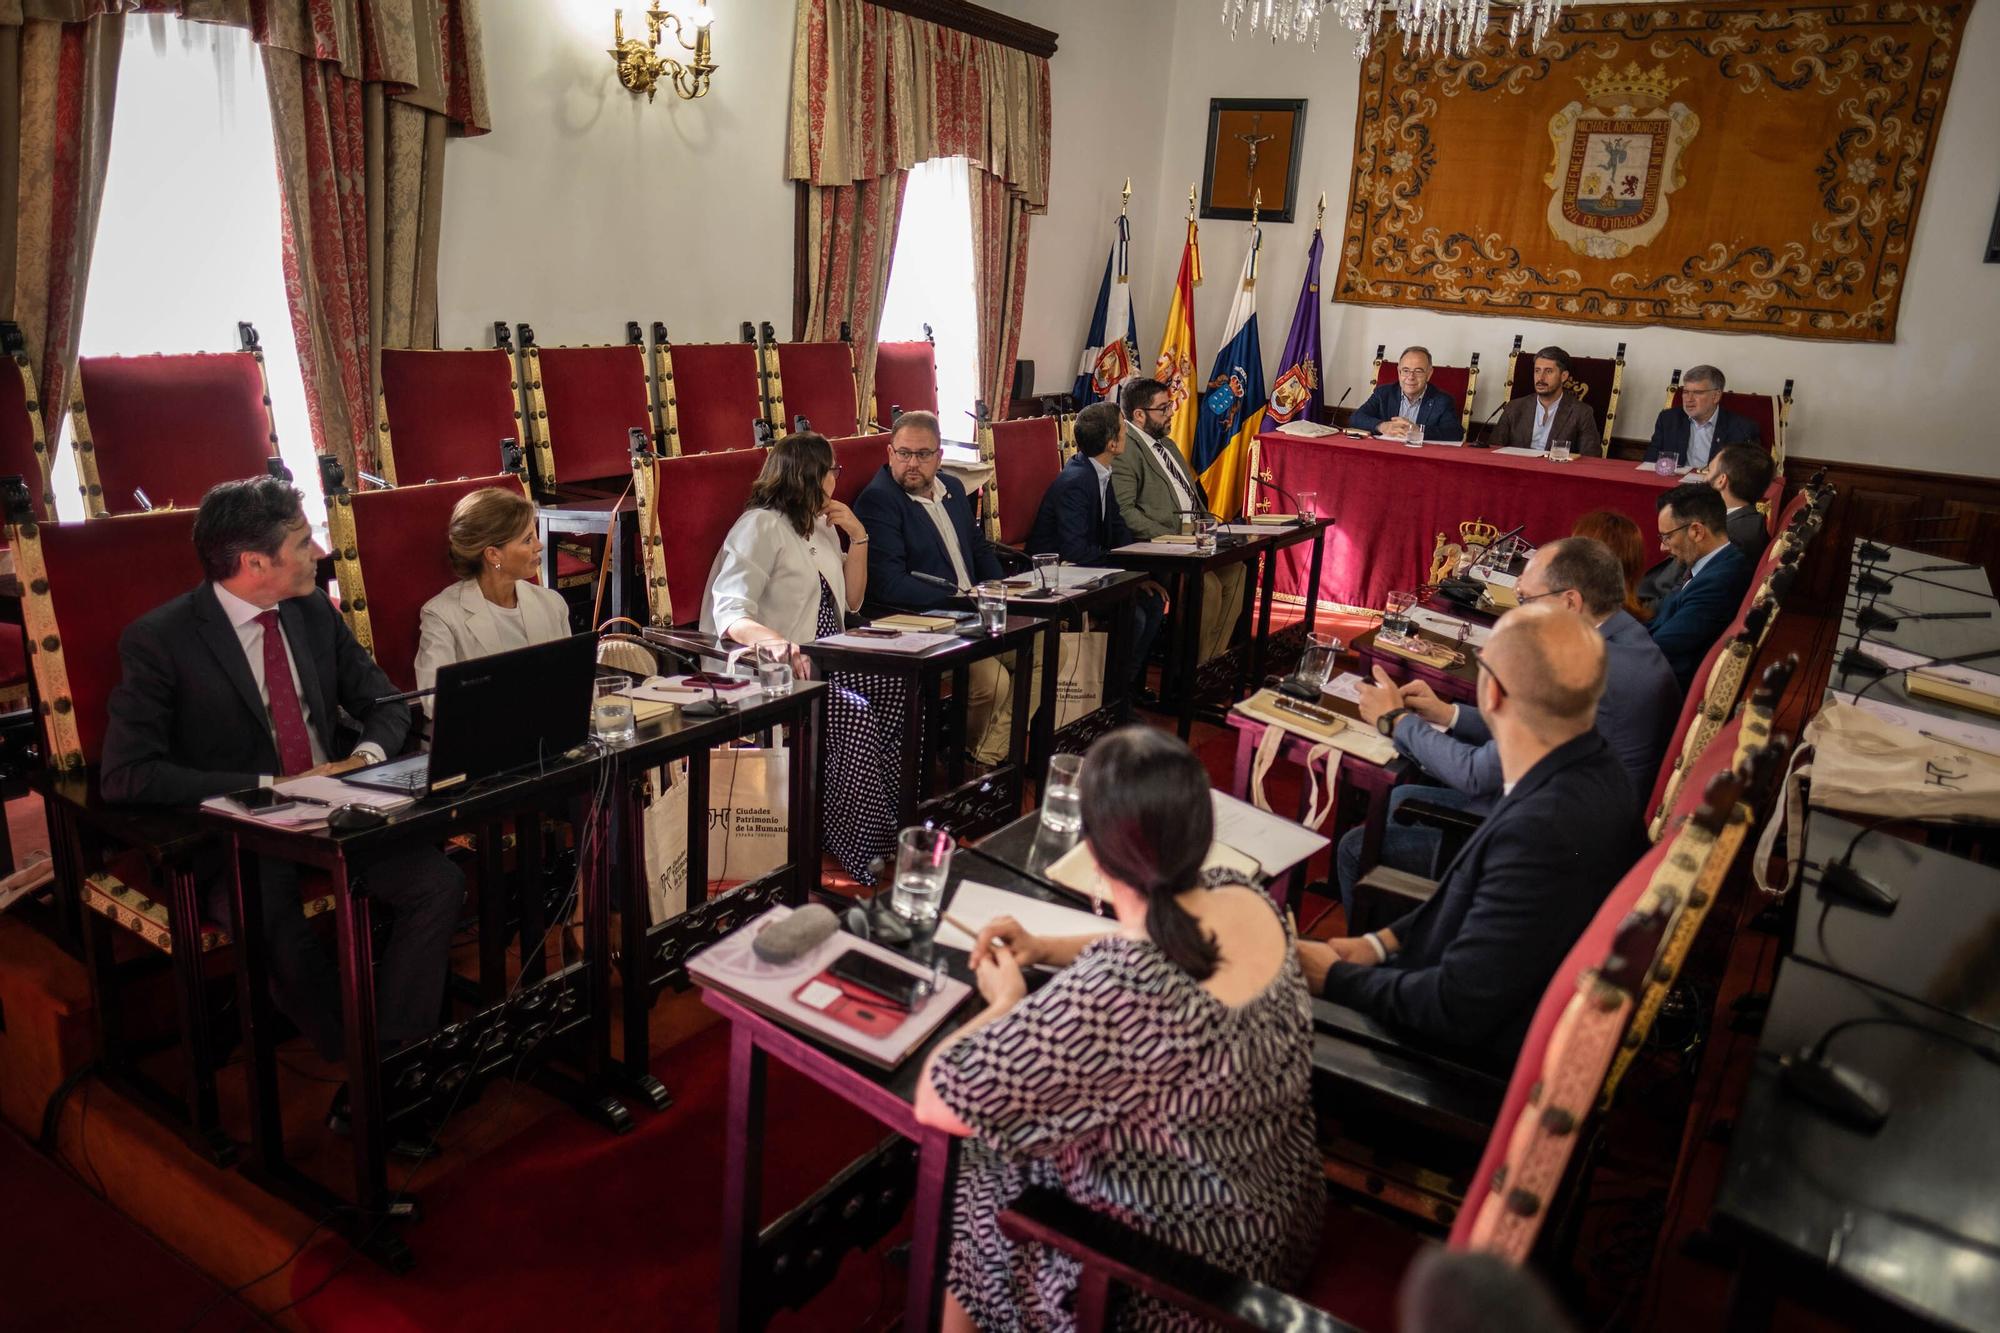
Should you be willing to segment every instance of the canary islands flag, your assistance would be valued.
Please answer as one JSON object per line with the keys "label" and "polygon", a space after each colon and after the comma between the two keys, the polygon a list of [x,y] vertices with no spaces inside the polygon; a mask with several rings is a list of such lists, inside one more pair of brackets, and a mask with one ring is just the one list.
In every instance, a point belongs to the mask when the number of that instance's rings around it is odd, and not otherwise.
{"label": "canary islands flag", "polygon": [[1201,280],[1197,223],[1190,217],[1187,226],[1187,236],[1163,341],[1152,377],[1162,382],[1171,393],[1174,410],[1165,434],[1187,459],[1193,460],[1197,384],[1194,370],[1195,350],[1193,292]]}
{"label": "canary islands flag", "polygon": [[1207,492],[1213,513],[1228,519],[1241,513],[1250,447],[1261,422],[1267,402],[1255,305],[1256,268],[1261,231],[1253,227],[1242,278],[1230,312],[1222,347],[1218,353],[1208,381],[1201,389],[1191,461]]}
{"label": "canary islands flag", "polygon": [[1127,218],[1121,215],[1117,222],[1118,235],[1110,252],[1072,394],[1079,408],[1101,400],[1115,400],[1124,383],[1138,373],[1134,309],[1131,297],[1127,261],[1129,238]]}

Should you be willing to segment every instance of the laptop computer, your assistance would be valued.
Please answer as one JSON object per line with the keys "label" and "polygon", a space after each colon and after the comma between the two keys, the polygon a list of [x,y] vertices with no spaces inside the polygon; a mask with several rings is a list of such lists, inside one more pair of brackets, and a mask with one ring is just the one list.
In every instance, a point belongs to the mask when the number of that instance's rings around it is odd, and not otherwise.
{"label": "laptop computer", "polygon": [[432,706],[432,743],[429,752],[405,756],[343,774],[343,780],[359,786],[420,797],[550,762],[587,740],[596,664],[597,633],[591,632],[443,666],[438,671]]}

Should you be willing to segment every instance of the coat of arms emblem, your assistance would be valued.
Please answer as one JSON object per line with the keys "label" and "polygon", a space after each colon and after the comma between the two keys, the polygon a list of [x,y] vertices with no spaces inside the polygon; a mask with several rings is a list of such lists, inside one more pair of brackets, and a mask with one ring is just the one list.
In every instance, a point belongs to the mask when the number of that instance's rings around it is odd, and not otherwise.
{"label": "coat of arms emblem", "polygon": [[1669,78],[1664,65],[1644,72],[1634,60],[1621,73],[1608,64],[1594,79],[1583,80],[1584,100],[1568,103],[1549,121],[1555,159],[1543,181],[1555,189],[1546,214],[1552,234],[1582,255],[1615,260],[1652,241],[1664,227],[1669,213],[1668,195],[1686,182],[1680,168],[1682,154],[1700,128],[1700,118],[1683,103],[1666,104],[1674,89],[1686,79]]}

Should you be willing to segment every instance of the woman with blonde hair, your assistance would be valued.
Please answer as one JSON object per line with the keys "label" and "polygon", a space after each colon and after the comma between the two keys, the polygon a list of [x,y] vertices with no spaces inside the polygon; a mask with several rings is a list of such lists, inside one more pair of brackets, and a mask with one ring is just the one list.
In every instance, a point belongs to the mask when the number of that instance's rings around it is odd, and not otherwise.
{"label": "woman with blonde hair", "polygon": [[448,529],[449,560],[460,579],[427,602],[422,609],[415,673],[418,689],[431,689],[440,666],[569,636],[571,632],[567,605],[561,596],[537,583],[543,547],[537,532],[535,506],[516,490],[488,486],[464,496],[454,507]]}

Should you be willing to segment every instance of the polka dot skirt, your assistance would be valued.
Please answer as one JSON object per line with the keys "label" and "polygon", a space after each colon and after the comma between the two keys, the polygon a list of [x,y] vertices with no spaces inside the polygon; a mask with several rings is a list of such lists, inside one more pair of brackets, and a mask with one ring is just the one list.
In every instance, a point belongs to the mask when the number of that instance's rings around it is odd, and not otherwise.
{"label": "polka dot skirt", "polygon": [[[857,671],[828,671],[828,714],[825,738],[826,766],[821,788],[823,841],[847,873],[866,885],[876,882],[869,863],[878,856],[893,857],[901,803],[902,753],[909,695],[904,680]],[[843,630],[838,603],[823,576],[815,633],[823,637]]]}

